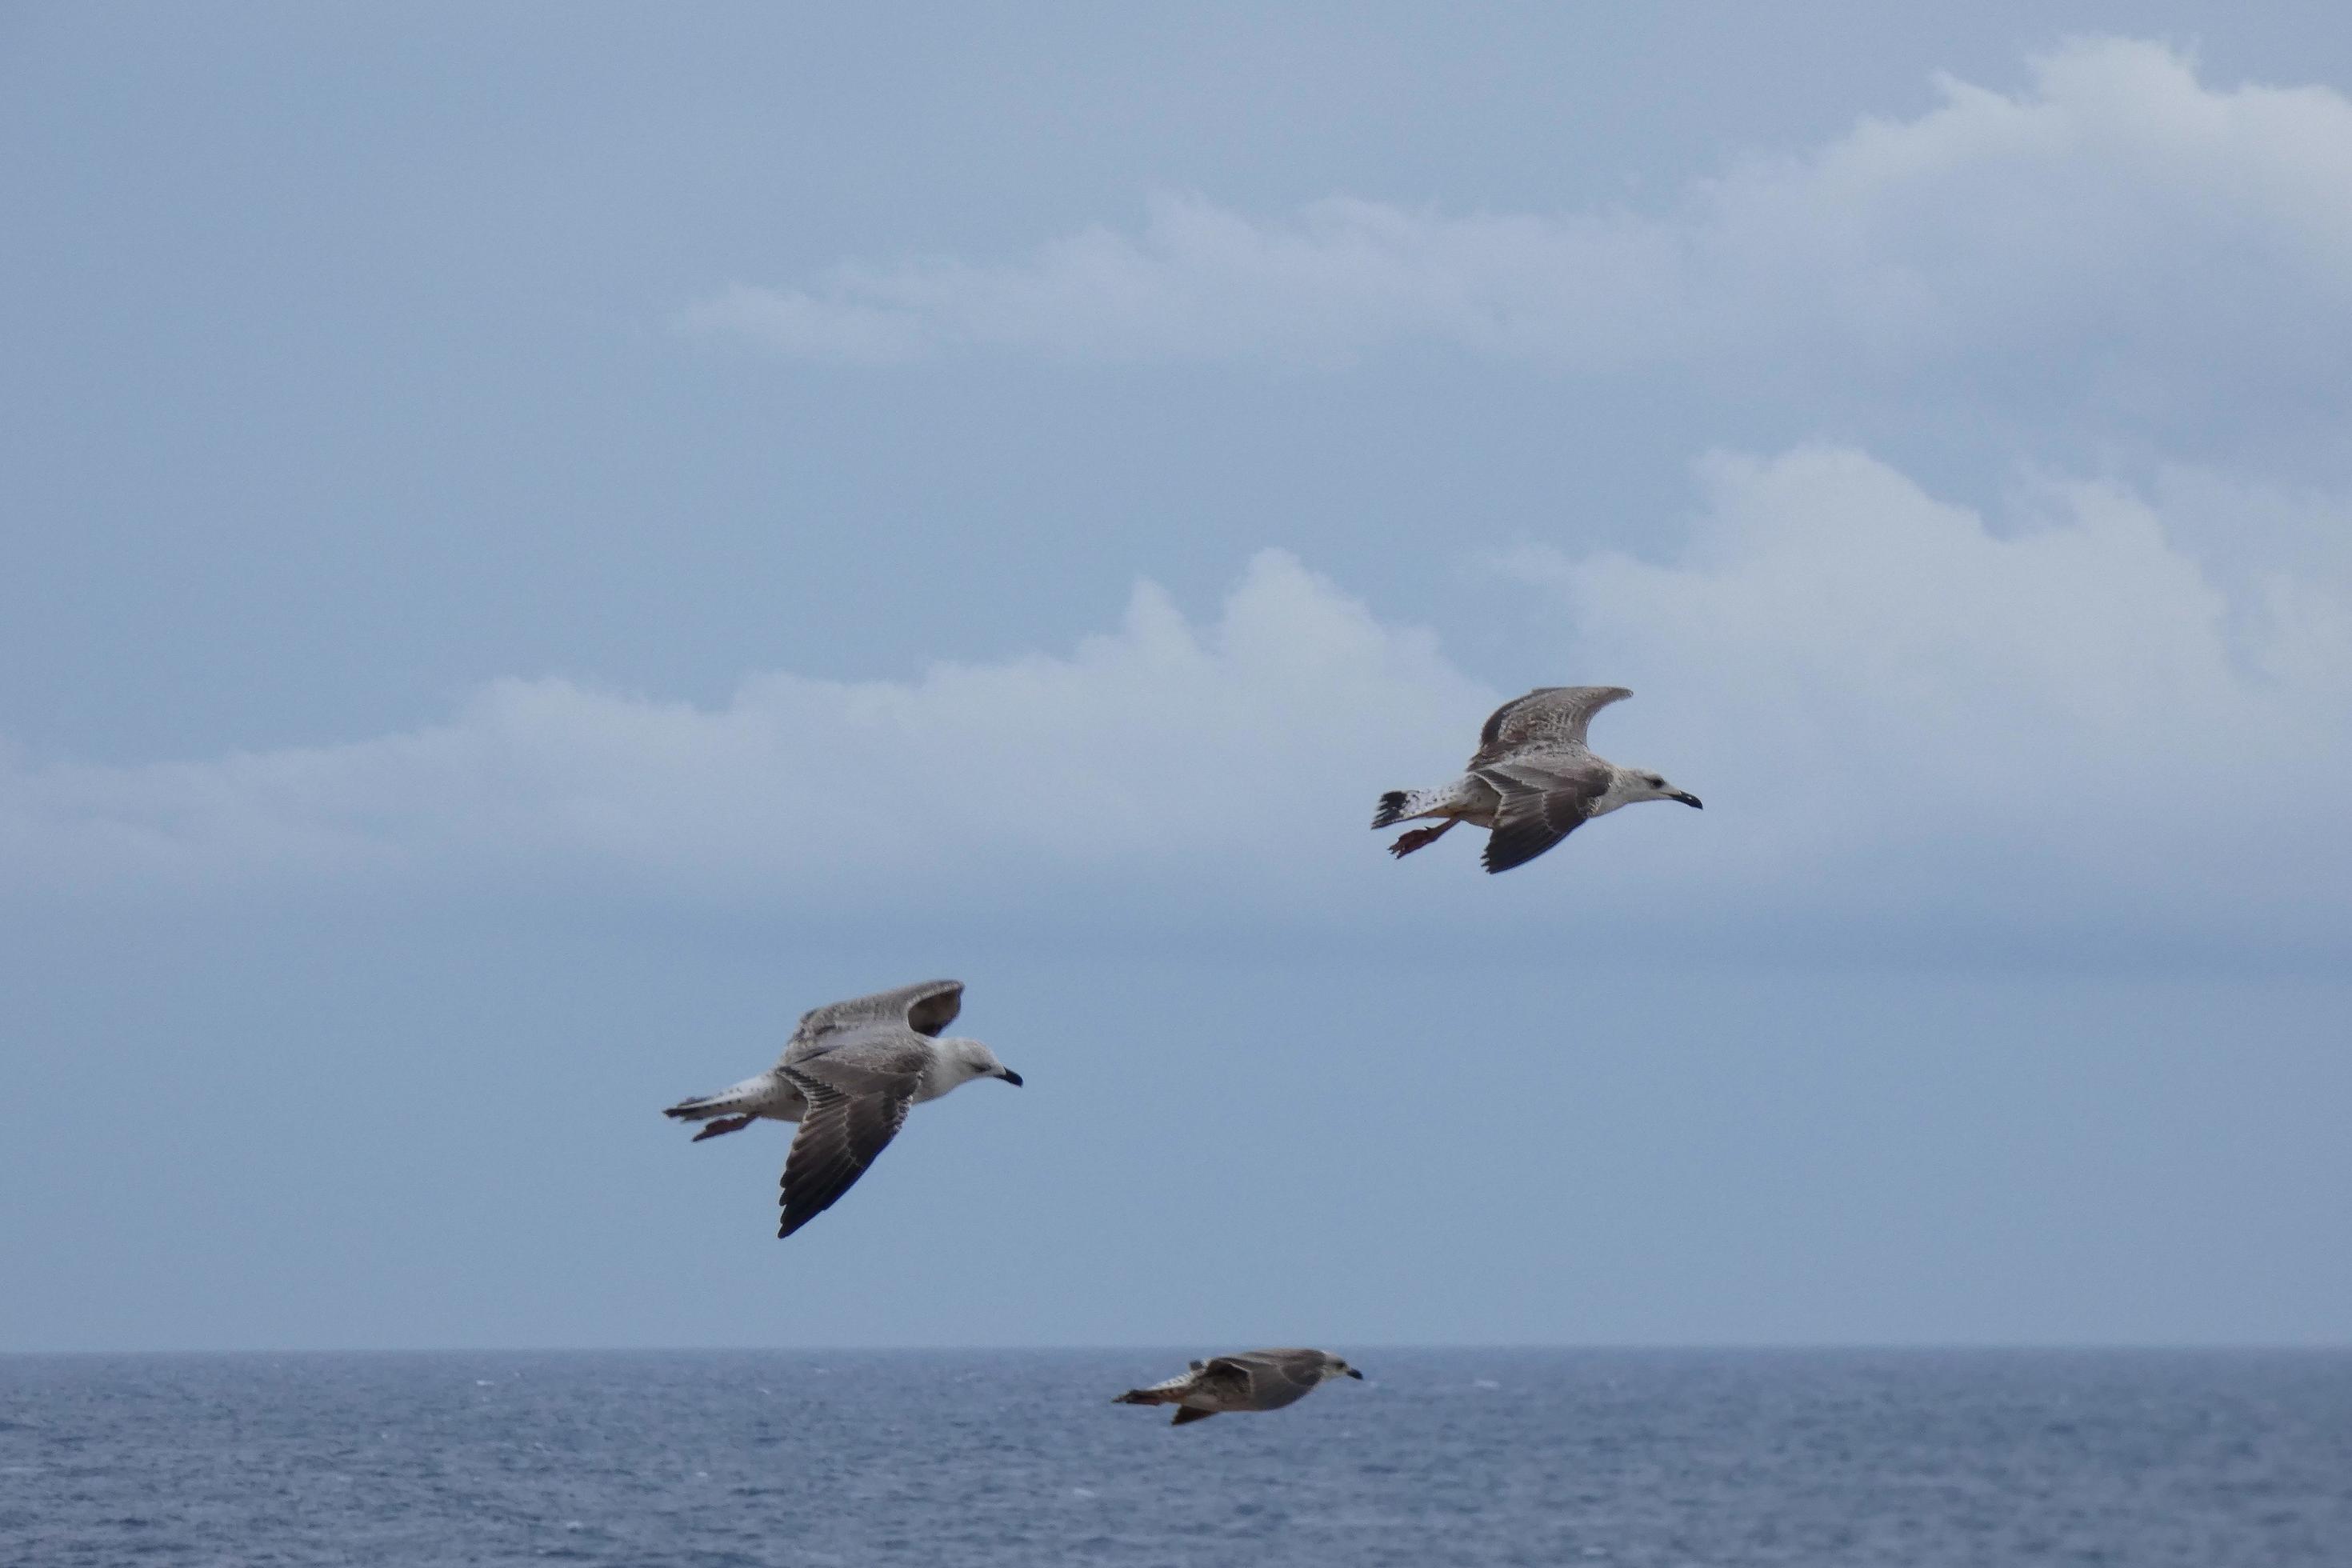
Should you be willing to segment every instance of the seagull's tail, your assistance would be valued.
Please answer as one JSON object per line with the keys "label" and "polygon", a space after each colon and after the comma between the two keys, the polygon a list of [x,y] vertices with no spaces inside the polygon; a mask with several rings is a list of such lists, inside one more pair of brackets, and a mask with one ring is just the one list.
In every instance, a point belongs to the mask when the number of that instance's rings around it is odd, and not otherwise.
{"label": "seagull's tail", "polygon": [[1129,1405],[1157,1405],[1179,1402],[1192,1387],[1201,1363],[1195,1363],[1192,1371],[1153,1385],[1132,1389],[1116,1397],[1113,1402]]}
{"label": "seagull's tail", "polygon": [[664,1114],[674,1119],[697,1121],[707,1121],[735,1112],[749,1111],[761,1101],[761,1080],[754,1078],[711,1095],[691,1098],[665,1109]]}
{"label": "seagull's tail", "polygon": [[1391,791],[1381,795],[1371,826],[1374,829],[1383,828],[1421,814],[1434,801],[1436,791]]}
{"label": "seagull's tail", "polygon": [[1139,1388],[1131,1390],[1115,1397],[1113,1402],[1125,1405],[1153,1405],[1175,1402],[1181,1395],[1163,1388]]}

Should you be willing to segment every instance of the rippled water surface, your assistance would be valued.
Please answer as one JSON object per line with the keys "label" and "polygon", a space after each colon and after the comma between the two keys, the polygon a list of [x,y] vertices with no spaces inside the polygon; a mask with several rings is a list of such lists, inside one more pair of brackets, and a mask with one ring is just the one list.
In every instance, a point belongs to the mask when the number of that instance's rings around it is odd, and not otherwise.
{"label": "rippled water surface", "polygon": [[2044,1563],[2192,1568],[2352,1564],[2352,1355],[2328,1352],[1720,1352],[1367,1351],[1346,1347],[1372,1380],[1332,1384],[1290,1411],[1169,1427],[1162,1413],[1109,1405],[1109,1394],[1181,1366],[1177,1352],[591,1353],[0,1358],[0,1563],[53,1565],[162,1563],[1044,1564],[1881,1564],[1908,1568]]}

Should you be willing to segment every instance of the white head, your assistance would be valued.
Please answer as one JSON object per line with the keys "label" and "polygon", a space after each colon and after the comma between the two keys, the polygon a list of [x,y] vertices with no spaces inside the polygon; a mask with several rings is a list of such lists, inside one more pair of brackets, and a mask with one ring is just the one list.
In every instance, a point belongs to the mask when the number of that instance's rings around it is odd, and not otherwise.
{"label": "white head", "polygon": [[1639,768],[1619,769],[1616,787],[1623,792],[1624,805],[1651,800],[1673,800],[1696,808],[1702,808],[1702,802],[1696,796],[1675,787],[1656,773]]}
{"label": "white head", "polygon": [[936,1041],[948,1080],[942,1090],[981,1078],[997,1078],[1017,1087],[1024,1081],[1019,1074],[1005,1067],[987,1046],[976,1039],[949,1037]]}
{"label": "white head", "polygon": [[1353,1367],[1343,1359],[1325,1352],[1323,1364],[1320,1370],[1319,1381],[1327,1381],[1342,1376],[1361,1380],[1364,1376],[1360,1370]]}

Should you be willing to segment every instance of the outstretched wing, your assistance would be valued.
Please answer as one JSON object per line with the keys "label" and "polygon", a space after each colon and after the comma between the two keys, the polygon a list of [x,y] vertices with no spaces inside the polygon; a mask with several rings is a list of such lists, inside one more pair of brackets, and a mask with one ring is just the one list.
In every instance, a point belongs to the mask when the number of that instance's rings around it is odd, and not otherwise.
{"label": "outstretched wing", "polygon": [[814,1043],[829,1035],[881,1025],[902,1026],[922,1035],[935,1037],[953,1021],[960,1012],[963,982],[937,979],[814,1008],[803,1015],[788,1047],[785,1059],[791,1059],[792,1047]]}
{"label": "outstretched wing", "polygon": [[1501,795],[1495,824],[1484,852],[1483,862],[1489,874],[1508,870],[1545,853],[1589,818],[1608,787],[1609,774],[1603,766],[1587,759],[1574,758],[1559,761],[1505,763],[1475,771]]}
{"label": "outstretched wing", "polygon": [[1524,751],[1583,748],[1591,720],[1601,708],[1633,695],[1628,689],[1613,687],[1555,687],[1537,689],[1495,710],[1481,731],[1480,746],[1469,764],[1474,769]]}
{"label": "outstretched wing", "polygon": [[1245,1385],[1247,1407],[1257,1410],[1278,1409],[1301,1398],[1318,1385],[1321,1355],[1313,1351],[1265,1350],[1212,1359],[1208,1365],[1213,1373],[1223,1367],[1242,1379]]}
{"label": "outstretched wing", "polygon": [[789,1069],[785,1076],[801,1089],[808,1104],[791,1148],[781,1183],[779,1238],[789,1237],[837,1201],[861,1176],[905,1123],[919,1078],[915,1074],[873,1071],[827,1061],[823,1077],[812,1070]]}
{"label": "outstretched wing", "polygon": [[1216,1356],[1199,1364],[1192,1376],[1192,1392],[1209,1394],[1223,1408],[1249,1408],[1255,1394],[1250,1368],[1244,1356]]}

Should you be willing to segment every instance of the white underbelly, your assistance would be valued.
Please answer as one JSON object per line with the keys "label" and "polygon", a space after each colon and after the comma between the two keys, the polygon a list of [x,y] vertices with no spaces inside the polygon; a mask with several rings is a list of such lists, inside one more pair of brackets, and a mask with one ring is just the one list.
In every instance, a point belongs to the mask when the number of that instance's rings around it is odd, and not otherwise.
{"label": "white underbelly", "polygon": [[1501,796],[1492,786],[1474,776],[1465,776],[1452,786],[1438,809],[1455,819],[1490,829],[1496,825]]}

